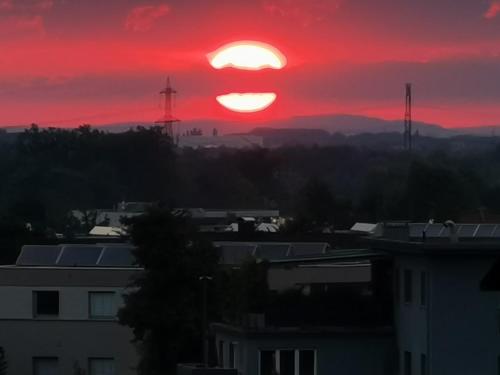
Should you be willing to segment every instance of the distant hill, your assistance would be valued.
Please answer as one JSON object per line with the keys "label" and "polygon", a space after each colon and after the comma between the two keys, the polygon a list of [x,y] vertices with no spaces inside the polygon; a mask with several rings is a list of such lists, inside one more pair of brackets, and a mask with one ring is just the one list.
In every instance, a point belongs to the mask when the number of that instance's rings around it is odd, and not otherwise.
{"label": "distant hill", "polygon": [[[299,116],[285,119],[260,122],[254,125],[254,128],[287,129],[309,129],[322,130],[331,133],[341,133],[348,135],[367,133],[378,133],[401,132],[403,127],[402,121],[392,120],[387,120],[370,117],[351,115],[319,115],[317,116]],[[188,129],[197,128],[202,129],[204,134],[209,135],[215,127],[221,133],[242,133],[241,124],[237,124],[232,122],[208,119],[206,120],[194,120],[184,121],[180,123],[180,129]],[[436,137],[447,137],[466,133],[457,130],[447,129],[435,124],[431,124],[420,122],[413,122],[413,129],[422,135]],[[127,130],[131,127],[139,125],[146,126],[150,126],[150,123],[136,122],[127,122],[129,123],[113,124],[98,126],[101,129],[111,131],[123,131]],[[252,133],[252,128],[247,130]]]}
{"label": "distant hill", "polygon": [[[181,132],[195,128],[201,129],[205,135],[210,135],[215,127],[220,134],[225,134],[250,132],[255,128],[321,130],[331,133],[341,133],[347,135],[353,135],[367,133],[377,134],[382,133],[403,132],[403,120],[388,120],[372,117],[343,114],[332,114],[330,115],[298,116],[292,118],[245,124],[246,129],[242,129],[242,124],[233,122],[210,119],[202,119],[182,121],[176,126]],[[500,135],[500,126],[484,126],[455,128],[451,129],[435,124],[415,121],[412,128],[422,136],[437,137],[449,137],[457,135],[474,135],[483,136]],[[122,132],[137,126],[151,126],[152,122],[130,121],[128,122],[98,125],[93,127],[110,132]],[[21,131],[29,126],[18,126],[5,129],[9,132],[16,132]]]}

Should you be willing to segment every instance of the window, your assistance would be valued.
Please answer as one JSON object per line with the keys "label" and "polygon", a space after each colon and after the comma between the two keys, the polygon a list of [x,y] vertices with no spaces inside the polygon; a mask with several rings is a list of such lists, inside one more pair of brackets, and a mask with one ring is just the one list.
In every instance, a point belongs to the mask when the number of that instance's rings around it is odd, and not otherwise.
{"label": "window", "polygon": [[276,360],[275,355],[276,357],[276,352],[273,350],[262,350],[264,351],[260,351],[260,369],[259,374],[262,375],[273,375],[277,373]]}
{"label": "window", "polygon": [[421,354],[420,363],[420,374],[423,375],[427,375],[427,359],[425,354]]}
{"label": "window", "polygon": [[33,291],[33,296],[34,316],[59,316],[59,291]]}
{"label": "window", "polygon": [[218,361],[219,367],[223,368],[224,366],[224,341],[222,340],[220,340],[218,344]]}
{"label": "window", "polygon": [[420,283],[420,305],[422,306],[426,306],[427,302],[427,273],[425,272],[421,272]]}
{"label": "window", "polygon": [[411,303],[412,301],[413,288],[412,287],[412,271],[410,270],[405,270],[404,273],[404,302],[407,303]]}
{"label": "window", "polygon": [[58,360],[56,357],[34,357],[33,360],[33,375],[59,375]]}
{"label": "window", "polygon": [[115,368],[114,359],[110,358],[89,358],[89,375],[115,375]]}
{"label": "window", "polygon": [[412,356],[411,352],[405,351],[404,354],[404,375],[411,375],[412,373]]}
{"label": "window", "polygon": [[315,351],[313,350],[300,350],[299,353],[299,374],[302,375],[314,375],[315,373]]}
{"label": "window", "polygon": [[282,375],[295,375],[295,351],[293,350],[282,350],[280,351],[279,360],[279,374]]}
{"label": "window", "polygon": [[117,310],[116,312],[115,293],[113,292],[89,292],[89,315],[91,319],[114,319],[116,316]]}
{"label": "window", "polygon": [[316,361],[316,354],[315,350],[304,350],[285,349],[281,350],[260,350],[260,368],[259,375],[273,375],[277,374],[284,375],[315,375]]}

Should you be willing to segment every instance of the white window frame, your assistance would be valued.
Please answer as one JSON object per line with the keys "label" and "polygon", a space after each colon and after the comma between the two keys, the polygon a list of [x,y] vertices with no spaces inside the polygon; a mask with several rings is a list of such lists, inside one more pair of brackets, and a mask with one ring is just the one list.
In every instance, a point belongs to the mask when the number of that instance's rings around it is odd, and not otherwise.
{"label": "white window frame", "polygon": [[258,353],[258,374],[260,375],[261,367],[261,352],[274,352],[275,364],[276,371],[280,374],[280,351],[294,351],[294,364],[295,370],[294,375],[299,375],[300,367],[300,351],[312,351],[314,354],[314,366],[313,375],[317,375],[317,360],[318,358],[317,349],[313,348],[281,348],[277,349],[267,348],[259,348]]}
{"label": "white window frame", "polygon": [[[228,367],[231,368],[235,369],[239,369],[239,342],[235,341],[231,341],[229,344]],[[233,349],[233,358],[231,358],[231,346]],[[230,363],[232,359],[234,363]]]}

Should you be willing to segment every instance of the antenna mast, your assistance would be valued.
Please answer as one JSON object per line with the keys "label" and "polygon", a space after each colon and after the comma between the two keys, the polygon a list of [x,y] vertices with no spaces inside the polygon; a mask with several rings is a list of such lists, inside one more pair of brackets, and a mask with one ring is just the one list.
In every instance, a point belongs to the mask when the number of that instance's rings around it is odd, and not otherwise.
{"label": "antenna mast", "polygon": [[165,89],[160,92],[160,95],[164,96],[164,113],[163,117],[155,122],[155,124],[160,124],[164,126],[166,134],[174,141],[174,137],[173,124],[180,121],[178,118],[173,117],[172,110],[172,102],[173,98],[177,91],[172,88],[170,82],[170,78],[167,76]]}
{"label": "antenna mast", "polygon": [[410,151],[412,150],[412,84],[407,82],[406,87],[405,109],[404,126],[404,149]]}

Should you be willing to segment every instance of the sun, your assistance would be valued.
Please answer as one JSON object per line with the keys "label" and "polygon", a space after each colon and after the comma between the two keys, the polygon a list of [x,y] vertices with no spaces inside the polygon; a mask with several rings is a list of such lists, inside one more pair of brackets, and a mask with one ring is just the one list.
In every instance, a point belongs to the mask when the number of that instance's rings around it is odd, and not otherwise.
{"label": "sun", "polygon": [[235,112],[246,113],[261,111],[265,109],[271,105],[276,99],[277,95],[274,93],[232,93],[225,95],[217,96],[217,100],[220,104],[226,108]]}
{"label": "sun", "polygon": [[268,44],[255,41],[239,41],[232,43],[226,44],[215,51],[207,55],[210,64],[216,69],[221,69],[229,67],[247,70],[259,70],[268,68],[275,69],[281,69],[286,66],[287,62],[286,58],[279,50]]}
{"label": "sun", "polygon": [[[208,60],[213,68],[217,69],[232,68],[242,70],[283,69],[287,63],[287,59],[278,49],[268,44],[255,41],[239,41],[224,45],[213,52],[207,55]],[[242,113],[251,113],[261,111],[267,108],[274,103],[277,97],[276,93],[270,92],[263,92],[261,93],[231,93],[224,95],[217,96],[216,99],[222,106],[232,111]]]}

